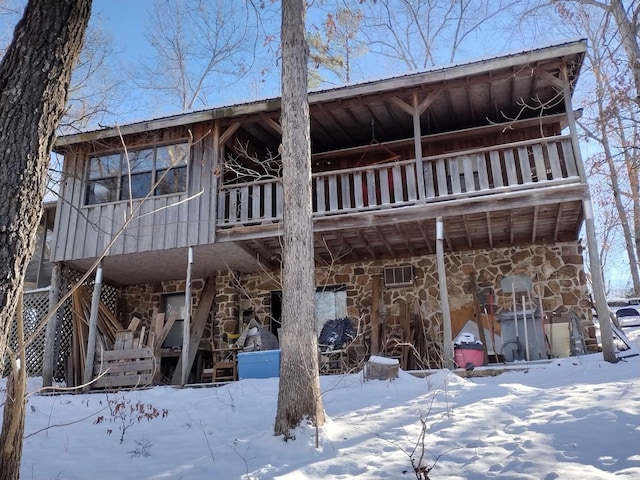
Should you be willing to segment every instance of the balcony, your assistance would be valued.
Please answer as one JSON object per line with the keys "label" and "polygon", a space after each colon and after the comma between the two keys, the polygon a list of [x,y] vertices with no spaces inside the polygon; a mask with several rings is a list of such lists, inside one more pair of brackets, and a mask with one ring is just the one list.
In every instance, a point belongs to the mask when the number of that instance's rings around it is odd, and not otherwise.
{"label": "balcony", "polygon": [[[422,158],[422,168],[415,159],[313,174],[313,219],[318,261],[331,261],[336,255],[353,259],[406,256],[433,253],[435,217],[445,218],[445,240],[450,251],[531,243],[576,239],[582,222],[582,200],[586,187],[581,180],[570,136],[557,136]],[[217,241],[244,241],[246,249],[273,258],[279,247],[283,209],[282,185],[278,178],[222,186],[218,193]]]}

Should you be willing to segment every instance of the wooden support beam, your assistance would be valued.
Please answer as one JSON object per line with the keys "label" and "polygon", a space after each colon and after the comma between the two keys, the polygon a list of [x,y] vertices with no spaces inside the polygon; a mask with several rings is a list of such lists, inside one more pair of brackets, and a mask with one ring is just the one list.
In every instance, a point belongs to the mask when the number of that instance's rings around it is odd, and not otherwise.
{"label": "wooden support beam", "polygon": [[89,332],[87,342],[87,346],[83,378],[84,387],[82,391],[88,391],[91,387],[90,383],[93,378],[93,373],[95,357],[95,351],[97,335],[98,331],[97,326],[103,275],[101,263],[97,268],[94,284],[89,321]]}
{"label": "wooden support beam", "polygon": [[[613,334],[609,317],[609,312],[602,273],[602,268],[595,231],[595,226],[591,196],[587,188],[583,201],[584,218],[593,294],[599,321],[603,356],[604,360],[611,363],[618,362],[613,342]],[[573,149],[580,178],[586,184],[586,175],[579,145],[575,117],[571,103],[571,95],[570,82],[568,76],[567,67],[563,65],[561,69],[565,107],[568,117]]]}
{"label": "wooden support beam", "polygon": [[535,205],[534,210],[532,225],[532,232],[531,243],[535,243],[537,232],[538,220],[539,210],[539,206]]}
{"label": "wooden support beam", "polygon": [[433,248],[428,237],[425,227],[422,221],[418,221],[418,227],[420,231],[428,251],[430,255],[431,254],[433,253]]}
{"label": "wooden support beam", "polygon": [[215,277],[209,277],[206,281],[195,313],[193,316],[193,323],[189,340],[188,357],[184,355],[184,351],[180,356],[172,380],[172,384],[177,385],[181,381],[182,373],[182,364],[186,362],[187,371],[190,371],[198,349],[209,315],[216,294]]}
{"label": "wooden support beam", "polygon": [[451,315],[448,296],[448,292],[446,276],[444,252],[444,223],[442,217],[436,219],[436,251],[438,271],[440,300],[443,319],[443,346],[442,350],[444,358],[444,364],[445,368],[454,369],[454,357],[452,333]]}
{"label": "wooden support beam", "polygon": [[463,220],[467,242],[467,246],[471,248],[473,244],[468,221],[468,216],[464,215],[462,216]]}
{"label": "wooden support beam", "polygon": [[370,245],[369,242],[364,236],[361,230],[358,230],[357,234],[359,239],[361,240],[365,248],[369,253],[371,256],[374,260],[377,256],[375,252]]}
{"label": "wooden support beam", "polygon": [[403,242],[408,251],[411,255],[412,256],[416,256],[415,251],[412,245],[410,244],[406,230],[400,225],[396,224],[395,227],[396,230]]}
{"label": "wooden support beam", "polygon": [[375,229],[379,235],[383,242],[389,254],[393,257],[395,256],[394,250],[388,239],[386,235],[384,235],[380,228],[381,227],[376,226]]}
{"label": "wooden support beam", "polygon": [[220,134],[219,141],[219,145],[224,145],[238,129],[241,125],[241,123],[239,122],[234,122],[223,132]]}
{"label": "wooden support beam", "polygon": [[282,128],[280,124],[269,116],[261,112],[260,117],[263,120],[264,124],[276,133],[280,135],[282,135]]}
{"label": "wooden support beam", "polygon": [[515,236],[514,227],[514,211],[512,208],[509,213],[509,225],[510,245],[514,245]]}
{"label": "wooden support beam", "polygon": [[488,211],[484,214],[486,215],[486,219],[488,232],[488,238],[490,247],[493,248],[494,246],[493,239],[493,235],[491,223],[491,212]]}
{"label": "wooden support beam", "polygon": [[562,224],[563,212],[564,206],[563,202],[558,204],[558,209],[554,231],[553,237],[554,241],[557,241],[559,234],[560,227]]}
{"label": "wooden support beam", "polygon": [[[191,319],[191,311],[192,305],[191,290],[193,259],[193,247],[189,247],[188,252],[188,259],[187,272],[185,286],[185,299],[184,303],[185,307],[185,315],[183,325],[183,341],[181,358],[189,359],[190,355]],[[188,378],[192,362],[183,361],[181,367],[181,381],[180,383],[183,387],[188,382]],[[195,348],[197,349],[197,344]]]}

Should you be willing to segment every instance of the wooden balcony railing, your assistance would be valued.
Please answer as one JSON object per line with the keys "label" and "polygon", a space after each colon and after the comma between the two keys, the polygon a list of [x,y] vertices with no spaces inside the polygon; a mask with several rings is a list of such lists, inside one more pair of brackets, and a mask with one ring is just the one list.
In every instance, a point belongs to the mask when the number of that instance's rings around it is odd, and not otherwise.
{"label": "wooden balcony railing", "polygon": [[[415,159],[378,165],[313,174],[313,207],[314,217],[405,206],[421,202],[427,203],[474,196],[489,195],[525,189],[539,188],[567,182],[579,182],[578,170],[569,135],[513,143],[494,147],[481,148],[423,158],[425,192],[420,192]],[[282,186],[279,178],[246,183],[221,186],[218,197],[218,226],[233,226],[278,221],[282,219],[283,206]]]}

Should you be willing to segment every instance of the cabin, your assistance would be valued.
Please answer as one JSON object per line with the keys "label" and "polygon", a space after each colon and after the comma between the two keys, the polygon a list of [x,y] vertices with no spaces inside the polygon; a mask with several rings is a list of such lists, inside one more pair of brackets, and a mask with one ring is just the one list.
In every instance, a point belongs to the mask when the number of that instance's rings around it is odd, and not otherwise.
{"label": "cabin", "polygon": [[[584,349],[597,349],[590,325],[591,306],[580,235],[590,194],[577,140],[571,99],[586,50],[586,41],[574,41],[535,50],[310,93],[314,254],[316,287],[316,323],[319,335],[330,320],[349,318],[353,330],[347,343],[323,352],[321,365],[328,374],[358,367],[370,355],[394,357],[405,370],[452,366],[456,354],[451,342],[462,333],[481,340],[486,361],[533,360],[572,353],[577,329]],[[93,352],[89,318],[98,316],[95,364],[103,352],[123,342],[137,350],[148,346],[161,374],[144,377],[146,381],[180,383],[201,381],[208,373],[217,376],[215,354],[229,347],[252,324],[277,340],[281,317],[280,258],[284,204],[278,151],[281,139],[279,98],[192,112],[57,138],[55,150],[64,156],[64,170],[51,251],[57,290],[62,294],[88,271],[84,290],[61,315],[77,327],[66,348],[72,357]],[[69,363],[69,384],[81,382],[78,370],[92,371],[81,361]],[[237,379],[237,370],[225,374]]]}

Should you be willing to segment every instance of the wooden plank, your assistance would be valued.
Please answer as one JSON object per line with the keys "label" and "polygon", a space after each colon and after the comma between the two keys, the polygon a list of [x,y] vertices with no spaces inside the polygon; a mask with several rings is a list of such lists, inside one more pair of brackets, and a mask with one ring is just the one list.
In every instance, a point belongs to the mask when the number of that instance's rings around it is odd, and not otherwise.
{"label": "wooden plank", "polygon": [[254,185],[252,189],[252,193],[251,218],[256,219],[262,218],[260,211],[260,206],[263,195],[264,184]]}
{"label": "wooden plank", "polygon": [[364,205],[364,195],[362,179],[362,175],[359,171],[354,174],[354,196],[355,204],[356,208],[362,208]]}
{"label": "wooden plank", "polygon": [[449,169],[449,176],[451,184],[452,193],[457,194],[461,193],[460,175],[459,168],[458,157],[454,157],[456,158],[451,158],[447,161]]}
{"label": "wooden plank", "polygon": [[237,188],[229,189],[229,206],[228,219],[229,219],[228,223],[234,224],[239,221],[238,202],[238,198],[239,192]]}
{"label": "wooden plank", "polygon": [[[199,205],[198,222],[198,231],[197,242],[190,245],[205,245],[211,243],[215,230],[215,221],[211,222],[214,218],[216,205],[215,198],[215,182],[212,186],[213,168],[213,164],[211,154],[217,148],[212,144],[213,140],[213,135],[205,135],[204,131],[210,131],[208,126],[201,124],[198,128],[198,137],[202,138],[201,142],[197,142],[192,146],[193,154],[193,158],[202,160],[194,163],[198,163],[200,171],[199,173],[200,189],[204,193],[191,201]],[[210,235],[210,228],[212,231]]]}
{"label": "wooden plank", "polygon": [[145,344],[145,340],[146,326],[142,326],[140,332],[140,334],[138,339],[137,346],[134,342],[134,347],[137,348],[142,348]]}
{"label": "wooden plank", "polygon": [[529,153],[526,147],[518,147],[518,160],[520,164],[520,171],[522,175],[522,183],[532,183],[531,172],[531,165],[529,162]]}
{"label": "wooden plank", "polygon": [[435,191],[435,184],[433,172],[434,164],[433,162],[424,162],[424,170],[425,184],[426,198],[432,198],[436,196]]}
{"label": "wooden plank", "polygon": [[481,191],[490,189],[490,186],[488,172],[486,158],[484,154],[477,154],[476,158],[476,162],[478,174],[479,187]]}
{"label": "wooden plank", "polygon": [[239,189],[240,191],[240,221],[245,222],[249,220],[249,186],[245,185]]}
{"label": "wooden plank", "polygon": [[132,375],[110,376],[102,377],[96,380],[92,386],[94,388],[108,388],[125,387],[129,386],[132,387],[137,386],[139,387],[149,385],[153,382],[153,374],[142,374],[140,375]]}
{"label": "wooden plank", "polygon": [[568,176],[578,176],[578,171],[575,157],[570,139],[562,139],[561,143],[565,165]]}
{"label": "wooden plank", "polygon": [[222,224],[227,223],[228,219],[225,213],[226,204],[227,204],[228,190],[220,190],[218,195],[217,216],[217,223]]}
{"label": "wooden plank", "polygon": [[557,148],[559,143],[555,142],[549,142],[547,145],[548,156],[552,175],[552,179],[558,179],[563,177],[562,170],[559,157]]}
{"label": "wooden plank", "polygon": [[379,176],[380,187],[381,201],[381,205],[389,205],[390,203],[389,179],[388,176],[387,169],[382,169],[377,172]]}
{"label": "wooden plank", "polygon": [[106,350],[101,354],[102,356],[101,358],[102,362],[110,362],[124,360],[129,360],[139,358],[150,358],[155,357],[151,349],[147,347],[137,349],[119,350]]}
{"label": "wooden plank", "polygon": [[399,203],[403,202],[404,198],[404,186],[402,181],[402,177],[401,166],[395,165],[391,168],[391,172],[393,181],[393,197],[394,203]]}
{"label": "wooden plank", "polygon": [[134,331],[124,330],[126,331],[120,331],[116,332],[115,337],[115,341],[114,350],[131,350],[133,347]]}
{"label": "wooden plank", "polygon": [[341,191],[341,201],[342,199],[341,209],[348,209],[352,208],[351,193],[350,175],[346,174],[339,175]]}
{"label": "wooden plank", "polygon": [[135,332],[140,324],[141,323],[141,319],[137,317],[134,316],[126,329],[132,332]]}
{"label": "wooden plank", "polygon": [[463,168],[465,185],[465,192],[472,192],[476,191],[475,180],[475,173],[476,169],[475,162],[475,156],[466,156],[461,159],[463,164]]}
{"label": "wooden plank", "polygon": [[375,172],[371,170],[367,170],[366,175],[366,182],[368,201],[368,206],[372,206],[377,205],[376,194],[376,177]]}
{"label": "wooden plank", "polygon": [[405,171],[407,198],[410,201],[418,199],[417,185],[416,180],[416,166],[413,164],[409,164],[404,167]]}
{"label": "wooden plank", "polygon": [[165,313],[158,313],[156,308],[153,317],[152,322],[153,330],[156,334],[156,338],[163,330],[165,321]]}
{"label": "wooden plank", "polygon": [[541,145],[537,144],[532,146],[532,151],[536,170],[537,180],[539,182],[543,181],[547,181],[546,164],[545,165],[544,153]]}
{"label": "wooden plank", "polygon": [[518,185],[517,171],[516,170],[515,160],[513,155],[513,151],[510,149],[505,149],[504,152],[505,167],[507,174],[507,180],[508,186]]}
{"label": "wooden plank", "polygon": [[190,355],[185,360],[184,355],[180,355],[172,380],[172,384],[179,384],[181,379],[182,367],[183,362],[187,361],[187,371],[190,370],[196,355],[209,315],[216,294],[215,277],[209,277],[206,282],[196,311],[192,320],[192,325],[188,351]]}
{"label": "wooden plank", "polygon": [[276,183],[270,183],[265,185],[263,190],[264,200],[264,211],[263,216],[264,220],[269,220],[273,219],[274,215],[273,200],[273,194],[275,187]]}
{"label": "wooden plank", "polygon": [[158,210],[151,215],[153,227],[152,232],[152,250],[161,250],[165,248],[164,241],[164,231],[167,225],[167,221],[166,217],[167,211],[166,207],[167,205],[167,197],[161,197],[153,200],[150,199],[146,200],[152,202],[154,210]]}
{"label": "wooden plank", "polygon": [[336,175],[328,175],[329,195],[329,211],[338,211],[338,198],[337,183],[337,179]]}
{"label": "wooden plank", "polygon": [[491,151],[489,155],[490,157],[493,184],[496,188],[504,186],[502,174],[502,170],[499,152],[497,151]]}
{"label": "wooden plank", "polygon": [[283,190],[282,183],[277,181],[276,186],[276,217],[279,219],[283,218]]}
{"label": "wooden plank", "polygon": [[317,200],[316,205],[317,205],[316,209],[318,213],[326,212],[325,188],[324,185],[325,180],[324,177],[316,177],[316,194]]}
{"label": "wooden plank", "polygon": [[[178,315],[178,311],[174,311],[170,313],[167,321],[161,329],[155,331],[155,347],[160,348],[168,335],[176,320]],[[162,315],[164,319],[164,314],[162,314]]]}
{"label": "wooden plank", "polygon": [[[167,203],[168,207],[165,212],[165,222],[163,230],[164,232],[164,249],[178,248],[178,221],[179,205],[174,205],[181,197],[173,197],[168,197]],[[190,201],[198,201],[196,199]]]}
{"label": "wooden plank", "polygon": [[147,358],[133,359],[123,359],[116,362],[102,362],[100,365],[98,362],[94,368],[94,375],[105,374],[105,376],[113,376],[124,373],[136,372],[136,375],[141,373],[150,372],[154,369],[155,361],[152,357]]}

